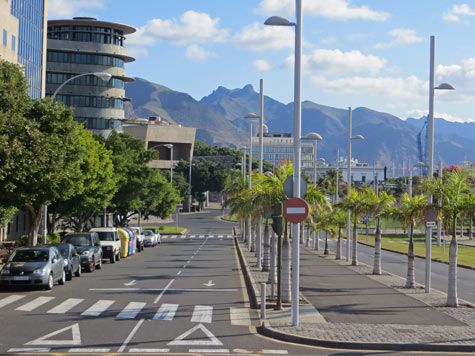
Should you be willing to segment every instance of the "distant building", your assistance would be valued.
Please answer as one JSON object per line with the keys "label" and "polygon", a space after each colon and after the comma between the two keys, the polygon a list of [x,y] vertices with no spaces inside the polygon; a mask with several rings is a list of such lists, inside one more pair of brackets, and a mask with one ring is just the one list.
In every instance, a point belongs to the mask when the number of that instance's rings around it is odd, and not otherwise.
{"label": "distant building", "polygon": [[123,24],[101,21],[86,17],[76,17],[72,19],[48,21],[47,64],[47,80],[46,89],[47,95],[52,96],[56,89],[68,79],[76,75],[86,73],[108,73],[112,75],[111,80],[105,81],[94,75],[88,75],[77,78],[67,84],[57,93],[56,100],[61,101],[66,105],[75,107],[74,118],[88,129],[107,135],[113,130],[122,131],[122,122],[124,118],[124,111],[123,102],[129,100],[125,95],[124,82],[129,82],[135,79],[126,76],[125,69],[125,64],[136,60],[126,54],[125,45],[125,36],[135,32],[135,28]]}

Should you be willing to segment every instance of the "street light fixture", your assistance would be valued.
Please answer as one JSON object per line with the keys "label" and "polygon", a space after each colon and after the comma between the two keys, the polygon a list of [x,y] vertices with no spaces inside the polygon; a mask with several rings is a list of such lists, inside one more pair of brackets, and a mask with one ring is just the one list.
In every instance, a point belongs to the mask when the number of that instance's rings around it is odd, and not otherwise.
{"label": "street light fixture", "polygon": [[[294,81],[294,150],[293,167],[294,165],[293,184],[293,197],[300,198],[300,179],[301,175],[300,168],[301,152],[300,148],[301,126],[301,93],[302,65],[301,61],[302,55],[302,0],[296,0],[296,7],[295,14],[296,20],[295,24],[280,16],[273,16],[267,19],[264,24],[274,26],[290,26],[295,27],[295,46]],[[299,224],[293,224],[292,258],[292,276],[291,280],[292,286],[292,295],[291,299],[292,303],[292,326],[299,326],[299,277],[300,273],[299,268],[300,249],[298,236],[300,232],[300,228]]]}
{"label": "street light fixture", "polygon": [[[173,144],[159,144],[148,148],[149,150],[158,147],[166,147],[170,149],[171,150],[170,163],[171,161],[170,174],[170,182],[172,185],[173,181]],[[191,174],[190,175],[190,186],[191,184]],[[190,166],[191,168],[191,159],[190,161]],[[191,173],[191,169],[190,168],[190,173]]]}

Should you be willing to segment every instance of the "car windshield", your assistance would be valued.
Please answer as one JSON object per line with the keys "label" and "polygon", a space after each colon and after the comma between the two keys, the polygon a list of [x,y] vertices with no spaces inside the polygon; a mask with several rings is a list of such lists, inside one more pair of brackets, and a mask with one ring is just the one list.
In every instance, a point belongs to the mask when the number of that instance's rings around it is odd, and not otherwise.
{"label": "car windshield", "polygon": [[16,250],[10,259],[11,262],[45,262],[49,261],[49,254],[48,250],[43,249],[39,250],[40,249],[36,250],[31,249],[27,250]]}
{"label": "car windshield", "polygon": [[67,245],[55,245],[58,249],[63,257],[67,258],[68,256],[69,258],[69,246]]}
{"label": "car windshield", "polygon": [[143,234],[146,236],[152,236],[153,234],[153,232],[149,230],[144,230]]}
{"label": "car windshield", "polygon": [[111,231],[97,231],[98,235],[99,235],[99,239],[102,241],[114,241],[114,233]]}
{"label": "car windshield", "polygon": [[66,236],[63,241],[67,243],[69,243],[75,246],[85,246],[83,247],[89,246],[91,245],[90,241],[91,241],[89,236],[87,235],[69,235],[71,236]]}

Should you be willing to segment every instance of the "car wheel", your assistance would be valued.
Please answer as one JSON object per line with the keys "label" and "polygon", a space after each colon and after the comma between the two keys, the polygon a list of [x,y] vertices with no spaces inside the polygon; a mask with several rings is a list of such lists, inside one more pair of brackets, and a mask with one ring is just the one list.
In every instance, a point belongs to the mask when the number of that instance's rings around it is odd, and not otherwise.
{"label": "car wheel", "polygon": [[120,261],[121,257],[121,251],[119,250],[116,256],[116,261]]}
{"label": "car wheel", "polygon": [[71,268],[66,274],[66,279],[67,281],[71,281],[73,276],[72,267]]}
{"label": "car wheel", "polygon": [[58,281],[58,282],[60,285],[64,285],[66,281],[66,274],[64,270],[63,269],[62,274],[61,278]]}
{"label": "car wheel", "polygon": [[116,256],[114,255],[113,254],[110,258],[110,263],[115,263],[116,259]]}
{"label": "car wheel", "polygon": [[94,260],[92,260],[89,263],[88,267],[87,265],[87,271],[89,272],[93,272],[95,269],[95,265]]}
{"label": "car wheel", "polygon": [[48,281],[46,287],[47,290],[52,290],[54,285],[54,281],[53,276],[51,273],[48,278]]}
{"label": "car wheel", "polygon": [[80,277],[81,275],[81,267],[79,264],[77,271],[76,270],[75,275],[76,277]]}
{"label": "car wheel", "polygon": [[100,257],[99,260],[98,264],[96,265],[96,269],[101,269],[102,267],[102,255],[98,256]]}

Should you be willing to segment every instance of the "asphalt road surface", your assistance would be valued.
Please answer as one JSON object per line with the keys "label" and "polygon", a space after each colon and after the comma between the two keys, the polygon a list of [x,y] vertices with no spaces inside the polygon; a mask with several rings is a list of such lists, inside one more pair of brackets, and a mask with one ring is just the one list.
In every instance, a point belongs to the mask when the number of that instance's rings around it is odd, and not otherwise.
{"label": "asphalt road surface", "polygon": [[[258,335],[254,329],[258,325],[256,312],[250,309],[245,288],[239,268],[231,233],[233,224],[220,221],[220,210],[213,210],[207,213],[182,215],[180,225],[189,227],[188,235],[163,238],[162,244],[112,264],[107,263],[93,273],[86,273],[63,286],[56,285],[52,291],[32,290],[12,290],[0,292],[0,354],[101,354],[214,355],[218,354],[243,355],[375,355],[381,352],[350,351],[308,347],[277,341]],[[384,352],[384,355],[398,355],[398,352]]]}

